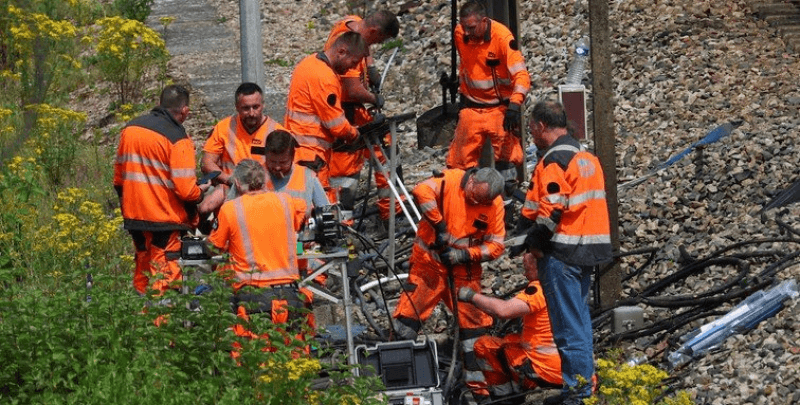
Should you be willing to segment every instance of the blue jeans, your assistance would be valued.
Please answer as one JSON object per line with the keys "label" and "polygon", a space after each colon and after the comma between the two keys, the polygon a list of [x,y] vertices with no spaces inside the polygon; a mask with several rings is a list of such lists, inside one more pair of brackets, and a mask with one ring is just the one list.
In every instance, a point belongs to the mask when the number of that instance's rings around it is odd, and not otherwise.
{"label": "blue jeans", "polygon": [[[592,324],[587,300],[591,282],[591,267],[569,265],[549,255],[545,255],[538,263],[538,273],[546,301],[554,339],[561,357],[564,386],[562,394],[582,398],[590,396],[592,391],[591,379],[594,374]],[[577,376],[581,376],[584,383],[580,383]]]}

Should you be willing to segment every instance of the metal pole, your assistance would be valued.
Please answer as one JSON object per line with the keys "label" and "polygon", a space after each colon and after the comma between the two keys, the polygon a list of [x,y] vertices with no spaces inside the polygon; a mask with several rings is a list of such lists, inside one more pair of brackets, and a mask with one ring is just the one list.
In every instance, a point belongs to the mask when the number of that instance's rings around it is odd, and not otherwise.
{"label": "metal pole", "polygon": [[250,82],[258,84],[264,90],[264,66],[262,49],[263,45],[262,39],[260,3],[258,0],[240,0],[240,46],[242,77],[242,82]]}
{"label": "metal pole", "polygon": [[[589,0],[589,8],[591,61],[593,81],[592,85],[593,97],[593,127],[596,153],[604,171],[605,180],[606,196],[609,211],[611,243],[615,251],[619,251],[619,226],[615,145],[615,138],[613,108],[614,104],[613,99],[612,77],[613,69],[610,56],[612,48],[610,38],[608,20],[608,1]],[[600,284],[600,306],[606,308],[612,305],[621,295],[621,283],[622,277],[620,265],[615,265],[596,282]]]}
{"label": "metal pole", "polygon": [[[395,221],[396,219],[395,206],[397,198],[395,193],[391,193],[389,203],[389,215],[388,232],[389,244],[388,248],[389,264],[389,269],[394,273],[396,259],[395,254],[396,243],[395,240]],[[390,175],[388,180],[389,184],[396,184],[397,175],[396,172],[396,149],[397,137],[396,124],[394,121],[390,121],[390,139],[391,137],[389,156],[389,173]]]}

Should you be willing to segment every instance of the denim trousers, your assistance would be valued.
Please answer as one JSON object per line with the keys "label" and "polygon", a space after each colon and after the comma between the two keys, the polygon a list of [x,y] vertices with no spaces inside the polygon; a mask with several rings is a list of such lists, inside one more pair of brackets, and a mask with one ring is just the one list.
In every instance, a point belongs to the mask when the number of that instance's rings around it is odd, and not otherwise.
{"label": "denim trousers", "polygon": [[[588,302],[588,295],[591,284],[592,266],[576,266],[567,264],[550,255],[546,255],[538,261],[538,273],[546,301],[554,339],[560,355],[564,385],[563,395],[582,398],[591,396],[592,386],[591,381],[594,374],[592,326]],[[578,375],[583,379],[579,382]]]}

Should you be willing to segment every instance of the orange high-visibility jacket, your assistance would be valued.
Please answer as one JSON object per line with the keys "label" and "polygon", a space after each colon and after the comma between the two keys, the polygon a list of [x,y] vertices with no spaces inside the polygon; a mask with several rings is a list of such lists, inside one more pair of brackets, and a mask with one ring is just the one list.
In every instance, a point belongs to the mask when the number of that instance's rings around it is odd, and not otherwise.
{"label": "orange high-visibility jacket", "polygon": [[531,312],[523,317],[523,328],[520,341],[531,344],[526,351],[527,355],[537,367],[537,373],[548,382],[561,383],[561,362],[553,336],[545,299],[539,280],[530,282],[526,288],[514,297],[528,304]]}
{"label": "orange high-visibility jacket", "polygon": [[522,104],[531,87],[530,78],[517,42],[508,28],[496,21],[490,20],[489,25],[482,41],[478,42],[467,40],[462,25],[458,24],[455,30],[455,41],[458,52],[461,59],[459,67],[460,92],[472,102],[489,105],[497,105],[504,102]]}
{"label": "orange high-visibility jacket", "polygon": [[558,259],[568,264],[589,266],[609,262],[612,258],[612,252],[608,208],[606,202],[603,171],[599,161],[594,155],[586,151],[578,141],[568,135],[564,135],[556,140],[545,152],[535,168],[522,210],[522,215],[538,224],[544,225],[554,234],[551,240],[552,246],[552,254]]}
{"label": "orange high-visibility jacket", "polygon": [[330,204],[323,188],[319,180],[314,172],[306,167],[294,164],[288,178],[276,181],[268,172],[265,187],[268,191],[288,193],[291,197],[304,200],[309,210],[317,206],[324,206]]}
{"label": "orange high-visibility jacket", "polygon": [[230,253],[235,274],[234,290],[246,285],[259,288],[273,285],[290,283],[299,279],[297,257],[296,234],[302,225],[305,216],[306,206],[302,200],[293,198],[286,194],[263,191],[248,193],[224,203],[219,212],[217,228],[213,230],[208,239],[216,247]]}
{"label": "orange high-visibility jacket", "polygon": [[123,129],[116,157],[113,183],[116,189],[121,191],[121,207],[125,229],[151,231],[174,230],[184,230],[189,228],[185,203],[198,203],[202,198],[201,191],[196,184],[196,165],[194,145],[181,124],[177,122],[167,110],[156,106],[149,114],[134,119]]}
{"label": "orange high-visibility jacket", "polygon": [[237,113],[219,121],[213,129],[203,148],[204,152],[221,155],[220,167],[227,174],[232,174],[237,163],[244,159],[253,159],[265,166],[265,143],[267,135],[277,129],[285,130],[284,126],[267,116],[266,121],[252,134],[248,133],[241,123]]}
{"label": "orange high-visibility jacket", "polygon": [[330,66],[324,53],[320,52],[306,57],[296,67],[293,73],[288,95],[284,125],[295,137],[299,144],[294,161],[314,161],[317,156],[325,162],[329,161],[332,144],[336,138],[352,140],[357,136],[357,129],[346,120],[341,104],[342,89],[339,77]]}
{"label": "orange high-visibility jacket", "polygon": [[[336,23],[335,24],[330,32],[324,47],[325,50],[330,49],[335,41],[341,34],[352,31],[347,25],[348,23],[362,21],[361,17],[355,15],[351,15],[344,18]],[[364,84],[365,88],[369,88],[368,79],[366,75],[367,67],[367,59],[366,57],[361,60],[357,66],[349,70],[339,77],[354,77],[359,79]],[[342,97],[344,102],[353,101],[347,99],[346,95]]]}
{"label": "orange high-visibility jacket", "polygon": [[[441,271],[446,271],[435,254],[429,247],[435,240],[435,230],[433,225],[443,220],[446,222],[449,236],[449,245],[455,248],[468,249],[471,260],[470,266],[480,268],[480,262],[496,259],[504,252],[504,238],[505,234],[503,201],[500,196],[496,197],[491,206],[471,205],[466,202],[464,187],[472,171],[465,172],[459,169],[446,169],[441,177],[433,177],[417,185],[412,192],[426,221],[420,221],[411,256],[439,265]],[[464,270],[464,266],[456,266],[456,270]]]}

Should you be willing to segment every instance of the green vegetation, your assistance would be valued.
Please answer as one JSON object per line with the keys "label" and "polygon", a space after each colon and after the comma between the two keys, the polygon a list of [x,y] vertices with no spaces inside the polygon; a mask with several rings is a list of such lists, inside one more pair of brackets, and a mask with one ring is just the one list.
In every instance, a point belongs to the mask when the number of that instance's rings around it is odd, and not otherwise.
{"label": "green vegetation", "polygon": [[[381,404],[377,378],[356,378],[345,365],[325,365],[301,353],[305,342],[288,339],[264,317],[255,316],[243,326],[265,339],[248,339],[235,336],[229,328],[246,322],[234,316],[230,307],[230,286],[214,274],[204,275],[211,290],[201,295],[168,292],[162,297],[139,297],[130,286],[133,266],[131,239],[125,231],[111,181],[116,142],[112,139],[124,122],[150,108],[142,99],[153,94],[158,77],[144,73],[162,71],[168,57],[161,37],[140,22],[147,14],[124,14],[133,20],[114,15],[127,4],[131,13],[150,1],[118,0],[109,5],[87,0],[0,0],[0,96],[0,247],[0,403],[17,404],[260,404]],[[87,128],[87,114],[69,109],[66,103],[78,88],[102,91],[110,85],[119,98],[108,112],[118,120],[102,130]],[[323,391],[313,385],[321,374],[330,382]],[[186,282],[192,292],[197,283]],[[238,358],[231,357],[236,344]]]}
{"label": "green vegetation", "polygon": [[679,391],[672,397],[666,397],[667,388],[664,382],[668,376],[666,372],[648,364],[630,365],[623,362],[621,352],[617,351],[608,352],[608,358],[597,359],[597,374],[599,385],[597,395],[583,401],[585,405],[690,405],[694,403],[687,391]]}

